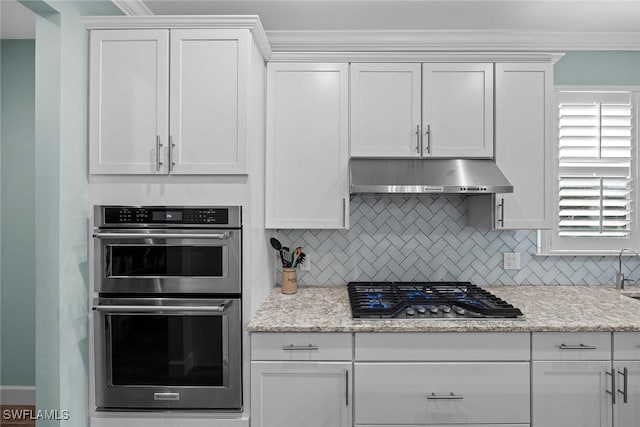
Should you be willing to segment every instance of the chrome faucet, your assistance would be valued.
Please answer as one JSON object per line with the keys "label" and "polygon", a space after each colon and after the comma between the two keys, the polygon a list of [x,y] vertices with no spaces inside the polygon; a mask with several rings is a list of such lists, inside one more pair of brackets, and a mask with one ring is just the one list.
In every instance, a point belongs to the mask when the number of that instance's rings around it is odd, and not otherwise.
{"label": "chrome faucet", "polygon": [[632,249],[625,248],[620,251],[618,256],[619,266],[618,271],[615,276],[615,284],[618,289],[624,290],[625,281],[631,281],[625,278],[624,274],[622,272],[622,256],[625,251],[631,252],[640,259],[640,253]]}

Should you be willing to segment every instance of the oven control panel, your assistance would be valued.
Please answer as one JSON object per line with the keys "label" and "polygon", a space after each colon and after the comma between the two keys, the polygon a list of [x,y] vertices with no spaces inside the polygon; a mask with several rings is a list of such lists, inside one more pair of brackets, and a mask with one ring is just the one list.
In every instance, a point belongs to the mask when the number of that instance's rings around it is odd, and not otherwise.
{"label": "oven control panel", "polygon": [[235,226],[239,226],[240,220],[240,207],[137,207],[115,206],[104,206],[100,212],[102,219],[100,226],[106,226],[110,225],[115,226],[121,225],[154,226],[158,225],[175,226],[214,225]]}

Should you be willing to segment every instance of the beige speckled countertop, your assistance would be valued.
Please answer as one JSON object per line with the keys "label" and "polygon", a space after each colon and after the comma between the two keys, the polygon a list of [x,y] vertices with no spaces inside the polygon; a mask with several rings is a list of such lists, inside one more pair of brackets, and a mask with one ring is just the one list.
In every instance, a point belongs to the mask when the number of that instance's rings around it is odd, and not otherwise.
{"label": "beige speckled countertop", "polygon": [[413,332],[528,331],[640,331],[640,301],[621,295],[620,291],[608,286],[511,285],[510,285],[482,286],[492,293],[520,309],[525,314],[525,320],[433,320],[423,319],[367,320],[352,319],[346,287],[323,287],[317,286],[301,287],[295,295],[282,295],[279,288],[274,288],[249,324],[248,329],[254,332]]}

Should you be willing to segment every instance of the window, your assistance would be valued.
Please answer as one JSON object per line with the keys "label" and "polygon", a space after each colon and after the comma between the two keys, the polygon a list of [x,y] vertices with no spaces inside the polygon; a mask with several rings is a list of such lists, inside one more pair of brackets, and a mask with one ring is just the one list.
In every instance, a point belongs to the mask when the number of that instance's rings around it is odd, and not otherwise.
{"label": "window", "polygon": [[638,94],[632,91],[601,91],[561,90],[556,93],[557,106],[554,166],[555,179],[554,192],[555,215],[553,230],[539,233],[539,251],[543,254],[578,255],[598,255],[613,254],[626,247],[640,249],[638,240],[637,187],[637,106]]}

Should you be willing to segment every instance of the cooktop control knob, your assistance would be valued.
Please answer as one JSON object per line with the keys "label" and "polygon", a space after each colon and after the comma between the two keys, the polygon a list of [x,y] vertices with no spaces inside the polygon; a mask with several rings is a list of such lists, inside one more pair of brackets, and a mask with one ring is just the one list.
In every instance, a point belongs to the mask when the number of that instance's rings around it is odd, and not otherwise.
{"label": "cooktop control knob", "polygon": [[429,309],[429,311],[433,314],[437,314],[438,312],[438,308],[434,306],[431,306]]}
{"label": "cooktop control knob", "polygon": [[414,308],[410,307],[408,307],[405,311],[408,316],[414,316],[416,314],[416,310]]}
{"label": "cooktop control knob", "polygon": [[461,308],[456,308],[456,314],[460,315],[461,316],[465,314],[467,312],[463,309]]}
{"label": "cooktop control knob", "polygon": [[450,313],[451,311],[451,307],[447,306],[443,306],[442,309],[443,312],[446,313]]}
{"label": "cooktop control knob", "polygon": [[419,314],[425,314],[426,312],[426,308],[423,306],[416,306],[415,308]]}

